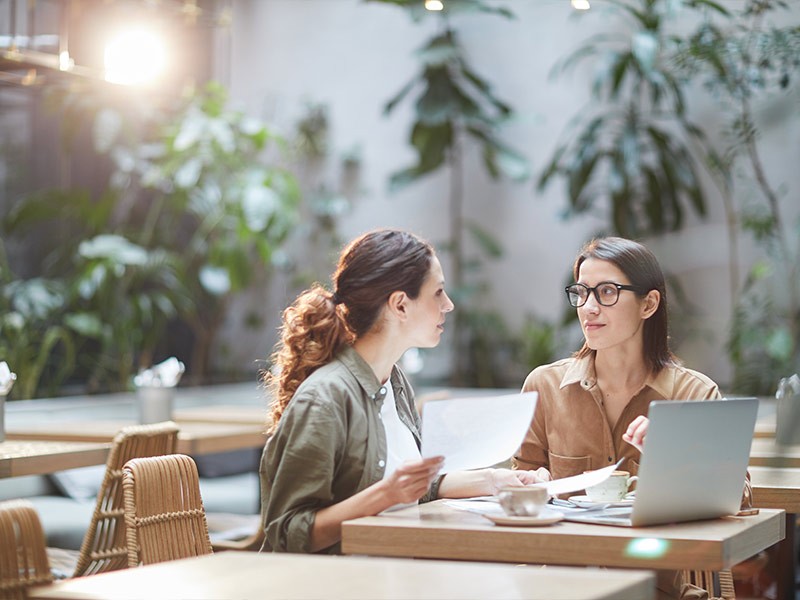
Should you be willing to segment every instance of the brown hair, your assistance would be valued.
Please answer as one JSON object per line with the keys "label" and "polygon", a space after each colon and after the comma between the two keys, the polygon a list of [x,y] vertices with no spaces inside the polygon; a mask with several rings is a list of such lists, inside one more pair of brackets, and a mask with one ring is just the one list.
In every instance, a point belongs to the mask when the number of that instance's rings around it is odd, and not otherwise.
{"label": "brown hair", "polygon": [[[639,242],[617,237],[606,237],[592,240],[583,247],[576,258],[573,267],[573,275],[576,282],[579,278],[581,266],[586,259],[593,258],[609,262],[618,267],[629,279],[638,297],[643,298],[650,290],[657,290],[660,295],[659,305],[655,313],[645,321],[643,332],[643,356],[645,363],[652,373],[657,373],[670,364],[674,364],[677,360],[669,348],[667,295],[664,275],[656,258],[648,248]],[[594,351],[585,344],[574,356],[581,358],[588,355]]]}
{"label": "brown hair", "polygon": [[276,427],[289,402],[299,386],[317,368],[330,362],[343,345],[352,343],[375,327],[381,309],[394,291],[403,291],[412,299],[417,298],[430,268],[434,250],[429,243],[408,232],[390,229],[378,229],[362,235],[351,242],[343,250],[332,278],[334,292],[326,291],[319,283],[300,294],[293,304],[284,311],[279,340],[272,356],[272,372],[264,372],[262,379],[271,390],[273,397],[271,404],[272,428]]}

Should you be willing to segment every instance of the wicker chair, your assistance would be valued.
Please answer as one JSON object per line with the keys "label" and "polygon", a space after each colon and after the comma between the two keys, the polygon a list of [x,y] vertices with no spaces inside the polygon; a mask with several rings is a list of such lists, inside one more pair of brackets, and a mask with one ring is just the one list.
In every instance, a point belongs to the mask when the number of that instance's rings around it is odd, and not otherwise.
{"label": "wicker chair", "polygon": [[33,505],[23,499],[0,502],[0,598],[9,599],[26,599],[26,589],[32,585],[49,583],[53,580],[46,552],[45,536],[37,513]]}
{"label": "wicker chair", "polygon": [[128,565],[132,567],[209,554],[213,553],[200,491],[198,474],[195,462],[190,457],[179,454],[130,460],[123,468],[123,480],[128,550]]}
{"label": "wicker chair", "polygon": [[[171,454],[175,452],[179,428],[175,423],[168,421],[162,423],[129,426],[120,430],[115,437],[106,464],[106,470],[98,495],[94,512],[75,563],[74,577],[83,576],[121,569],[128,567],[122,484],[122,468],[125,463],[134,458]],[[65,563],[64,550],[51,549],[52,563]]]}

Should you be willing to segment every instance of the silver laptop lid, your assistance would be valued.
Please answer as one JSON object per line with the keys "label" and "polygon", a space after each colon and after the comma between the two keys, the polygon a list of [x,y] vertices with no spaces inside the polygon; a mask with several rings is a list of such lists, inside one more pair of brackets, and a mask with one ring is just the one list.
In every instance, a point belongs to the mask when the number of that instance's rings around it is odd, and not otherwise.
{"label": "silver laptop lid", "polygon": [[636,495],[630,523],[635,526],[713,518],[738,513],[742,495],[759,401],[755,398],[730,399],[698,401],[655,401],[651,403],[648,414],[650,421],[638,474]]}

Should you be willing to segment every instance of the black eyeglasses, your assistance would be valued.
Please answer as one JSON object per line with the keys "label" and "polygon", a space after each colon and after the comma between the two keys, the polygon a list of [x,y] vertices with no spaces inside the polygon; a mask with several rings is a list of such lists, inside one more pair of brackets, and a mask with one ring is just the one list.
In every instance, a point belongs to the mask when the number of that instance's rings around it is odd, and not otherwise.
{"label": "black eyeglasses", "polygon": [[574,307],[580,307],[584,305],[588,299],[590,293],[594,293],[595,298],[599,304],[606,307],[615,305],[619,299],[619,294],[621,290],[625,290],[637,292],[640,290],[633,286],[620,284],[612,282],[602,282],[594,287],[589,287],[580,283],[573,284],[565,288],[569,303]]}

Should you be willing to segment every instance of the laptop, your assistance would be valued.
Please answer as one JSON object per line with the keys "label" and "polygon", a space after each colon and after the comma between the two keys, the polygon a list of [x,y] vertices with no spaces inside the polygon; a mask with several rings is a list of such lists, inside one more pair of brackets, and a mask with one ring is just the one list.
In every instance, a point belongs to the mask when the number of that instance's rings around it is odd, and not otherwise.
{"label": "laptop", "polygon": [[633,506],[580,510],[564,510],[566,520],[621,526],[642,526],[716,518],[737,513],[741,502],[758,407],[756,397],[699,401],[651,401],[648,415],[650,422],[643,449]]}

